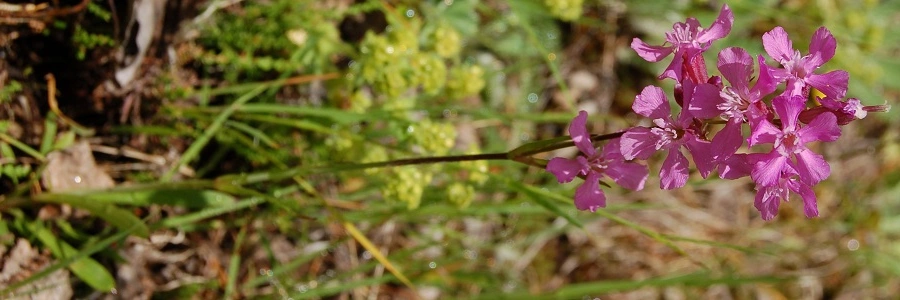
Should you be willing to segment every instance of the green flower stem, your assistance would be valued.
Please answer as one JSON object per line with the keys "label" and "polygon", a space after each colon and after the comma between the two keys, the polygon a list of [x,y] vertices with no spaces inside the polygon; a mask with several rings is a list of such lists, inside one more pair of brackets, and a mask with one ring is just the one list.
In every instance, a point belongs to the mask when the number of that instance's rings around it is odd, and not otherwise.
{"label": "green flower stem", "polygon": [[[262,172],[249,174],[233,175],[226,175],[215,179],[215,186],[221,191],[240,190],[242,185],[271,181],[284,180],[296,176],[315,173],[324,173],[363,170],[364,169],[442,163],[487,160],[509,160],[540,168],[545,168],[548,161],[531,157],[535,154],[575,146],[568,136],[556,138],[529,143],[507,152],[467,155],[437,156],[402,159],[369,163],[357,163],[321,166],[312,166],[298,167],[286,170]],[[592,143],[621,137],[625,132],[618,132],[609,134],[591,136]]]}

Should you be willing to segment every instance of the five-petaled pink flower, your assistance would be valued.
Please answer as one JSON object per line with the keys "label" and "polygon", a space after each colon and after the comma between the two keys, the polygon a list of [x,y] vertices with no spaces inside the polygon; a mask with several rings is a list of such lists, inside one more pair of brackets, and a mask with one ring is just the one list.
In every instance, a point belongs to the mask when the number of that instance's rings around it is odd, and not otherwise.
{"label": "five-petaled pink flower", "polygon": [[819,90],[827,96],[836,99],[841,99],[846,93],[850,74],[840,69],[823,74],[815,74],[814,71],[820,67],[834,56],[837,42],[830,32],[824,27],[820,27],[813,36],[809,48],[810,54],[803,56],[792,47],[792,42],[782,27],[777,27],[763,35],[763,45],[768,55],[781,64],[785,70],[777,70],[776,77],[782,80],[787,80],[787,89],[785,93],[807,97],[811,86]]}
{"label": "five-petaled pink flower", "polygon": [[546,169],[556,176],[557,180],[561,183],[569,182],[579,175],[585,176],[585,181],[576,191],[574,200],[576,208],[580,210],[589,210],[593,212],[598,208],[606,206],[604,193],[600,188],[599,180],[605,175],[610,178],[622,187],[633,190],[642,190],[648,175],[648,170],[646,166],[633,162],[627,162],[619,151],[618,140],[610,141],[603,149],[601,153],[596,152],[586,128],[587,115],[586,111],[580,111],[570,124],[569,133],[576,146],[583,154],[572,159],[558,157],[551,159],[548,163]]}
{"label": "five-petaled pink flower", "polygon": [[[646,159],[658,151],[665,149],[668,153],[660,171],[660,181],[662,189],[675,189],[685,185],[689,175],[688,160],[681,151],[681,147],[685,146],[690,152],[699,171],[704,178],[716,167],[709,150],[709,142],[701,139],[700,129],[695,125],[693,118],[687,110],[683,110],[676,119],[672,119],[668,99],[661,88],[654,86],[648,86],[636,97],[632,107],[635,112],[646,117],[651,118],[656,126],[651,128],[643,127],[635,127],[630,129],[620,138],[621,151],[625,158],[630,160],[635,158]],[[689,106],[694,90],[693,85],[689,82],[685,82],[684,89],[685,104]]]}
{"label": "five-petaled pink flower", "polygon": [[764,220],[772,220],[777,214],[779,206],[782,201],[789,202],[789,194],[791,191],[800,195],[803,202],[805,215],[809,218],[818,217],[818,211],[816,197],[810,186],[797,179],[798,174],[792,163],[788,162],[785,167],[779,173],[776,182],[771,186],[758,186],[754,204]]}
{"label": "five-petaled pink flower", "polygon": [[762,98],[774,92],[779,83],[772,77],[772,69],[765,64],[762,56],[758,57],[760,69],[759,78],[751,88],[750,82],[753,75],[753,59],[744,49],[735,47],[724,48],[719,54],[717,65],[722,75],[731,85],[720,89],[710,84],[701,84],[696,87],[695,95],[688,109],[693,116],[703,119],[711,119],[719,117],[727,121],[723,129],[718,132],[711,142],[712,146],[712,153],[716,161],[721,162],[727,159],[736,152],[744,140],[741,132],[742,124],[748,122],[753,126],[767,117],[768,109]]}
{"label": "five-petaled pink flower", "polygon": [[[606,204],[599,180],[606,175],[626,188],[641,189],[647,177],[647,166],[627,161],[635,159],[647,159],[660,150],[668,152],[659,173],[661,189],[672,189],[684,186],[689,176],[688,160],[681,147],[687,148],[700,174],[705,178],[716,168],[723,179],[736,179],[749,175],[756,184],[755,206],[765,221],[774,218],[782,201],[788,201],[791,193],[797,194],[803,199],[805,216],[818,217],[816,197],[811,187],[830,176],[831,170],[824,157],[807,148],[808,143],[817,141],[832,142],[841,136],[840,126],[865,117],[868,112],[883,112],[889,110],[889,105],[864,106],[856,97],[844,100],[850,75],[841,69],[817,75],[816,70],[834,57],[837,41],[824,26],[816,31],[809,45],[809,54],[803,55],[795,49],[783,28],[777,27],[762,36],[763,46],[768,55],[781,64],[782,68],[768,67],[762,55],[752,56],[743,49],[736,47],[724,48],[718,55],[717,68],[722,76],[709,76],[703,54],[713,42],[728,35],[733,24],[733,13],[727,5],[723,5],[716,20],[705,30],[694,17],[675,24],[662,46],[652,46],[637,38],[632,39],[631,47],[640,57],[651,62],[657,62],[672,54],[674,58],[658,79],[675,78],[674,101],[682,109],[676,117],[672,115],[669,99],[660,87],[647,86],[635,98],[632,108],[636,113],[652,120],[654,127],[631,127],[617,139],[609,142],[600,153],[594,148],[586,131],[586,113],[582,111],[573,121],[568,132],[582,154],[574,159],[555,158],[548,162],[546,169],[555,175],[559,182],[568,182],[579,176],[585,177],[585,182],[576,191],[575,202],[576,208],[594,210]],[[746,139],[752,150],[762,144],[773,144],[766,153],[737,153]],[[815,107],[807,108],[806,103],[812,89],[820,90],[826,97],[817,99]],[[710,141],[707,137],[715,119],[725,119],[725,124]],[[745,139],[742,127],[746,122],[750,126],[750,137]],[[785,83],[783,92],[771,99],[769,95],[778,90],[781,83]],[[758,64],[758,74],[754,76],[754,64]]]}
{"label": "five-petaled pink flower", "polygon": [[719,15],[710,27],[705,29],[701,27],[699,21],[694,18],[688,18],[685,23],[678,22],[673,25],[673,30],[666,33],[666,42],[671,45],[651,46],[638,38],[634,38],[630,46],[642,58],[651,62],[658,62],[674,52],[673,60],[659,78],[671,78],[682,83],[682,70],[684,61],[690,61],[696,56],[707,50],[713,41],[723,38],[730,33],[734,19],[733,13],[727,5],[723,5]]}
{"label": "five-petaled pink flower", "polygon": [[781,119],[781,129],[767,120],[762,121],[751,133],[750,146],[765,143],[773,143],[774,147],[770,153],[759,155],[755,155],[748,159],[753,168],[751,172],[751,177],[759,186],[768,187],[776,185],[787,168],[795,169],[800,178],[801,182],[809,186],[813,186],[830,175],[830,167],[823,157],[804,146],[811,141],[835,141],[841,134],[836,117],[830,112],[823,113],[815,117],[808,125],[801,127],[798,118],[800,113],[805,107],[805,99],[800,96],[790,96],[782,95],[773,99],[773,106],[777,114]]}

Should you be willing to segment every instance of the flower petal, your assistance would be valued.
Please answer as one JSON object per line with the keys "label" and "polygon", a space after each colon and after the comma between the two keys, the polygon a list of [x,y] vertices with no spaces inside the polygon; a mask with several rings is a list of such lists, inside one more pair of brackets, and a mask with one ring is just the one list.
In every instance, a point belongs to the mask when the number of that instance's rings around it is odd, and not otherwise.
{"label": "flower petal", "polygon": [[792,43],[783,27],[778,26],[763,35],[763,46],[768,55],[780,63],[784,64],[792,59],[796,51],[792,48]]}
{"label": "flower petal", "polygon": [[790,96],[782,95],[773,99],[772,105],[781,121],[782,125],[781,127],[785,130],[796,130],[799,115],[802,110],[805,109],[805,99],[801,96]]}
{"label": "flower petal", "polygon": [[736,154],[731,156],[717,166],[717,170],[719,174],[720,178],[732,180],[750,175],[753,166],[748,163],[747,154]]}
{"label": "flower petal", "polygon": [[568,129],[570,136],[578,149],[586,156],[591,157],[596,154],[596,150],[591,142],[590,135],[587,131],[586,125],[587,119],[587,112],[582,110],[573,120]]}
{"label": "flower petal", "polygon": [[631,48],[642,58],[650,62],[657,62],[661,60],[672,53],[675,47],[657,46],[652,46],[644,42],[638,38],[634,38],[631,44]]}
{"label": "flower petal", "polygon": [[734,20],[733,13],[726,3],[721,9],[717,18],[709,28],[701,32],[696,39],[699,43],[705,43],[720,39],[726,36],[730,33]]}
{"label": "flower petal", "polygon": [[628,189],[637,191],[643,189],[645,182],[648,177],[649,171],[647,166],[635,162],[615,161],[611,161],[608,165],[604,173],[621,186]]}
{"label": "flower petal", "polygon": [[814,34],[811,40],[809,47],[810,60],[807,62],[809,63],[808,70],[813,70],[833,58],[837,44],[836,40],[827,28],[821,26]]}
{"label": "flower petal", "polygon": [[643,159],[647,159],[657,151],[656,146],[659,137],[651,132],[650,128],[642,127],[633,127],[623,134],[623,135],[620,139],[620,151],[625,159],[630,160],[637,158]]}
{"label": "flower petal", "polygon": [[714,85],[705,83],[699,85],[694,88],[693,99],[688,104],[688,111],[691,116],[702,119],[711,119],[717,117],[723,113],[717,106],[723,102],[719,89]]}
{"label": "flower petal", "polygon": [[671,115],[669,101],[662,89],[656,86],[651,85],[644,88],[640,94],[635,97],[635,100],[632,106],[633,110],[638,114],[653,119],[666,118]]}
{"label": "flower petal", "polygon": [[813,190],[808,186],[794,179],[789,182],[788,185],[791,190],[800,195],[803,201],[804,208],[804,212],[807,218],[813,218],[819,215],[816,196]]}
{"label": "flower petal", "polygon": [[[778,78],[776,69],[773,68],[767,65],[762,55],[759,55],[757,59],[759,66],[759,76],[754,86],[750,92],[754,97],[756,99],[749,99],[753,102],[763,98],[767,95],[775,91],[783,78]],[[783,71],[782,69],[777,71]]]}
{"label": "flower petal", "polygon": [[574,199],[574,202],[577,209],[582,210],[589,210],[594,213],[599,208],[606,206],[605,200],[605,196],[599,185],[600,173],[589,172],[583,184],[577,188]]}
{"label": "flower petal", "polygon": [[755,198],[754,205],[761,215],[762,219],[768,221],[773,219],[777,214],[781,200],[779,197],[779,193],[772,191],[777,187],[759,187]]}
{"label": "flower petal", "polygon": [[609,141],[606,145],[603,146],[601,153],[601,157],[607,160],[625,160],[625,159],[621,152],[621,146],[620,139],[614,139]]}
{"label": "flower petal", "polygon": [[730,47],[724,49],[719,52],[717,66],[722,75],[731,85],[735,89],[742,93],[749,91],[749,81],[753,71],[753,59],[744,49],[737,47]]}
{"label": "flower petal", "polygon": [[748,160],[749,163],[753,164],[753,168],[750,175],[754,182],[755,182],[760,186],[768,187],[773,186],[777,183],[781,176],[782,171],[785,167],[788,157],[782,155],[776,151],[773,151],[767,154],[758,156]]}
{"label": "flower petal", "polygon": [[803,144],[814,141],[820,141],[829,142],[837,140],[841,134],[841,130],[838,124],[836,116],[832,113],[826,112],[817,116],[806,126],[797,131],[797,133]]}
{"label": "flower petal", "polygon": [[546,166],[546,170],[554,175],[557,179],[559,183],[564,183],[571,182],[578,174],[585,174],[590,170],[586,160],[584,157],[579,156],[575,159],[569,159],[560,157],[556,157],[550,160]]}
{"label": "flower petal", "polygon": [[836,99],[840,99],[844,97],[848,88],[849,76],[848,72],[841,70],[836,70],[823,74],[810,74],[805,80],[805,82],[819,90],[825,95]]}
{"label": "flower petal", "polygon": [[712,152],[712,147],[710,142],[702,140],[691,134],[685,137],[686,141],[685,145],[688,149],[698,170],[703,178],[707,178],[710,173],[715,169],[716,165]]}
{"label": "flower petal", "polygon": [[678,82],[683,82],[683,73],[684,53],[676,52],[673,59],[661,75],[658,76],[658,79],[663,80],[661,79],[669,78],[674,80]]}
{"label": "flower petal", "polygon": [[662,165],[660,172],[660,183],[662,188],[668,190],[679,188],[685,185],[689,175],[688,162],[687,158],[681,153],[680,148],[673,148],[668,151],[668,154]]}
{"label": "flower petal", "polygon": [[734,154],[740,147],[743,143],[743,137],[741,132],[742,126],[741,120],[737,119],[730,119],[723,129],[718,132],[711,142],[712,150],[713,160],[717,162],[721,162]]}
{"label": "flower petal", "polygon": [[824,157],[808,149],[795,153],[797,160],[797,171],[802,182],[810,186],[812,186],[825,179],[830,175],[830,167]]}
{"label": "flower petal", "polygon": [[773,124],[767,120],[760,118],[762,119],[755,123],[751,123],[751,135],[749,139],[749,145],[753,146],[764,143],[774,143],[777,137],[782,131]]}

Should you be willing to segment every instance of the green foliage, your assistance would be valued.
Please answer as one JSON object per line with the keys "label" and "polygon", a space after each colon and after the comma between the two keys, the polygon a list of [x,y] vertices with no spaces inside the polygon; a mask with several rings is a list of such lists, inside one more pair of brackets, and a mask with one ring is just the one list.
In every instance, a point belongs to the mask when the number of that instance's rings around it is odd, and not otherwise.
{"label": "green foliage", "polygon": [[18,93],[22,91],[23,87],[20,82],[13,80],[4,83],[4,85],[0,87],[0,104],[12,101],[13,97]]}
{"label": "green foliage", "polygon": [[571,21],[575,20],[581,16],[583,7],[583,0],[544,0],[544,4],[549,8],[551,14],[558,18],[562,20]]}
{"label": "green foliage", "polygon": [[103,46],[110,47],[115,46],[115,41],[109,36],[102,34],[98,34],[90,33],[80,26],[76,26],[73,33],[72,38],[73,42],[78,46],[77,58],[84,61],[87,50]]}

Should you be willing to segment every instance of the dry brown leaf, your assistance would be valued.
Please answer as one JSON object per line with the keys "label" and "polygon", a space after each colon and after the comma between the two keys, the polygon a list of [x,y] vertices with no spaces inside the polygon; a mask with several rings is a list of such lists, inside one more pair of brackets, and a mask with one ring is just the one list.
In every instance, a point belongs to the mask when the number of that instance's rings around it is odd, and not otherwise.
{"label": "dry brown leaf", "polygon": [[56,192],[70,190],[91,188],[96,189],[109,188],[114,186],[115,184],[111,177],[103,170],[97,166],[89,145],[85,140],[74,144],[68,148],[63,150],[50,153],[47,157],[48,163],[42,175],[42,183],[46,189]]}
{"label": "dry brown leaf", "polygon": [[[9,284],[21,281],[51,264],[48,253],[40,253],[30,245],[26,239],[18,239],[16,245],[7,253],[1,257],[2,263],[2,270],[0,270],[0,289],[6,288]],[[33,299],[37,300],[70,299],[73,295],[69,277],[69,272],[65,269],[58,269],[50,274],[15,290],[10,294],[0,296],[4,299]]]}

